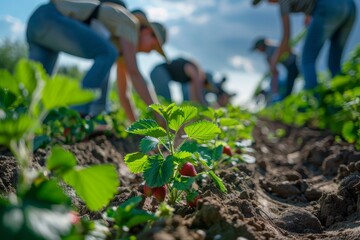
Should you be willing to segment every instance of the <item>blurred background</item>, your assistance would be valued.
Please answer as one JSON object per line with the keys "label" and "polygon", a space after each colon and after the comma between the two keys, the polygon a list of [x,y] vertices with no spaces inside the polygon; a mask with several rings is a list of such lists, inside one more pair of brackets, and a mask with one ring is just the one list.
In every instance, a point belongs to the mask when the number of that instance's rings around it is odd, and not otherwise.
{"label": "blurred background", "polygon": [[[214,73],[216,78],[226,75],[228,79],[225,86],[228,91],[237,94],[232,103],[236,105],[243,105],[247,104],[261,78],[267,70],[263,56],[250,50],[254,40],[261,36],[270,38],[277,42],[281,39],[281,24],[277,6],[264,3],[253,9],[250,0],[203,0],[199,1],[189,0],[124,0],[130,10],[141,8],[146,12],[150,20],[163,23],[168,28],[168,41],[165,45],[165,49],[170,59],[181,56],[193,58],[206,70]],[[1,44],[15,41],[19,43],[17,50],[23,51],[22,47],[25,40],[26,23],[32,12],[41,4],[47,2],[43,0],[28,0],[24,1],[18,0],[0,0],[0,38]],[[78,58],[64,54],[62,54],[57,65],[60,71],[77,71],[73,66],[78,66],[80,71],[87,69],[92,61]],[[149,76],[152,67],[162,61],[161,57],[155,53],[150,54],[138,54],[141,71],[150,83]],[[344,60],[355,46],[360,43],[360,0],[355,0],[358,12],[358,17],[349,41],[345,51]],[[293,36],[302,31],[304,27],[304,17],[300,14],[292,17]],[[318,69],[323,72],[326,68],[324,52],[319,59]],[[178,85],[172,84],[172,92],[176,101],[182,100],[176,92]],[[302,41],[294,48],[299,52],[302,47]],[[115,80],[115,73],[113,68],[112,73],[112,80]]]}

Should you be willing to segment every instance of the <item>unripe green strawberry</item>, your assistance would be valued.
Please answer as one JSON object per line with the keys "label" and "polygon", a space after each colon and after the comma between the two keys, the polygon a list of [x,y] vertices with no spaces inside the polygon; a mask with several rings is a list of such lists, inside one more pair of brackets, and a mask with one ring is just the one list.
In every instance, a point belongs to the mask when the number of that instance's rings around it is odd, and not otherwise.
{"label": "unripe green strawberry", "polygon": [[150,187],[145,184],[143,188],[143,189],[145,196],[149,197],[152,196],[153,192],[153,188]]}
{"label": "unripe green strawberry", "polygon": [[167,192],[167,188],[165,184],[164,186],[158,187],[156,187],[152,189],[153,191],[153,195],[159,202],[163,202],[165,199]]}
{"label": "unripe green strawberry", "polygon": [[224,154],[226,154],[231,157],[233,154],[231,148],[228,146],[224,146],[223,151]]}
{"label": "unripe green strawberry", "polygon": [[193,177],[197,175],[197,173],[194,166],[190,162],[186,162],[179,171],[181,175],[186,176]]}

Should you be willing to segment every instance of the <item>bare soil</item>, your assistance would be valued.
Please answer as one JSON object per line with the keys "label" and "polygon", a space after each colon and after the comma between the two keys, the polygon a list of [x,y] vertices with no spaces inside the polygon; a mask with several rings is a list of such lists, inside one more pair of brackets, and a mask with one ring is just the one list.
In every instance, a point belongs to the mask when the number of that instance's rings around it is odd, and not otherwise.
{"label": "bare soil", "polygon": [[[252,146],[256,160],[255,164],[240,163],[221,165],[217,173],[223,180],[228,190],[227,194],[220,193],[209,179],[202,179],[196,182],[202,197],[199,201],[196,209],[191,209],[184,203],[178,203],[175,207],[175,214],[172,218],[159,220],[148,231],[140,228],[133,230],[139,239],[173,240],[171,239],[191,240],[214,239],[218,240],[271,239],[360,239],[360,152],[356,151],[353,145],[339,141],[327,132],[306,128],[298,128],[264,120],[259,120],[253,134],[255,142]],[[131,174],[123,162],[123,157],[128,153],[136,151],[141,137],[129,137],[125,139],[115,139],[114,137],[98,136],[86,142],[63,146],[76,154],[79,166],[104,163],[112,163],[118,168],[121,185],[118,192],[110,204],[115,206],[133,196],[142,195],[140,184],[144,181],[141,176]],[[0,155],[0,192],[7,194],[14,191],[17,177],[15,160],[8,152],[2,151]],[[81,215],[88,215],[94,219],[100,217],[100,213],[91,213],[77,197],[72,198]],[[35,153],[33,166],[36,168],[44,165],[48,150],[40,150]],[[155,212],[158,203],[152,198],[144,199],[140,207]],[[276,129],[285,129],[285,136],[276,137]]]}

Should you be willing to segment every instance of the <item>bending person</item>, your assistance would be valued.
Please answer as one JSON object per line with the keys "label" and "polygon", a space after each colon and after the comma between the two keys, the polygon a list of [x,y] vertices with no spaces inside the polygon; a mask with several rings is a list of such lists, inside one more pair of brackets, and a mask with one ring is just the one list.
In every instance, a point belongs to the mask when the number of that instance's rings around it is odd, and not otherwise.
{"label": "bending person", "polygon": [[170,62],[166,62],[158,65],[154,67],[150,74],[151,79],[157,94],[163,97],[168,101],[172,101],[169,85],[170,81],[175,81],[181,83],[183,99],[185,101],[190,100],[198,103],[202,105],[207,106],[208,104],[205,99],[204,94],[204,86],[206,79],[206,75],[199,65],[194,62],[194,61],[183,58],[176,58]]}
{"label": "bending person", "polygon": [[[278,75],[276,69],[276,74],[271,76],[271,102],[275,102],[283,99],[290,95],[292,92],[295,80],[298,76],[299,72],[297,64],[297,55],[291,50],[289,54],[280,59],[280,63],[285,67],[287,71],[287,75],[285,84],[285,89],[284,93],[280,93],[279,88],[279,80]],[[256,50],[264,55],[270,68],[271,60],[278,47],[269,40],[264,38],[258,38],[255,42],[251,50]]]}
{"label": "bending person", "polygon": [[[356,7],[353,0],[266,0],[271,3],[277,3],[279,6],[282,22],[283,34],[281,44],[270,60],[271,70],[275,72],[277,63],[284,52],[290,52],[290,45],[289,43],[291,28],[289,16],[294,13],[301,12],[306,15],[305,22],[308,26],[308,31],[302,53],[302,72],[304,76],[306,89],[314,89],[318,84],[315,65],[320,51],[326,40],[330,40],[330,45],[328,61],[328,67],[333,77],[341,72],[341,60],[344,48],[354,24],[356,16]],[[263,0],[253,0],[253,5],[256,5]]]}
{"label": "bending person", "polygon": [[[150,23],[143,11],[135,11],[131,13],[125,8],[121,1],[111,0],[106,1],[90,0],[79,1],[65,0],[52,0],[48,3],[44,4],[37,8],[28,21],[27,32],[27,40],[29,44],[29,58],[42,63],[47,73],[52,74],[60,51],[79,57],[95,60],[82,81],[83,88],[92,89],[101,89],[101,97],[94,102],[75,107],[81,114],[94,116],[105,110],[108,92],[108,75],[113,63],[117,60],[119,94],[122,105],[131,121],[135,121],[136,117],[134,111],[130,106],[126,91],[127,81],[126,75],[130,78],[135,89],[148,105],[157,101],[147,88],[146,83],[138,68],[136,57],[136,52],[148,52],[155,50],[165,56],[161,46],[166,40],[166,30],[160,23]],[[112,41],[102,36],[88,25],[94,18],[109,31]]]}

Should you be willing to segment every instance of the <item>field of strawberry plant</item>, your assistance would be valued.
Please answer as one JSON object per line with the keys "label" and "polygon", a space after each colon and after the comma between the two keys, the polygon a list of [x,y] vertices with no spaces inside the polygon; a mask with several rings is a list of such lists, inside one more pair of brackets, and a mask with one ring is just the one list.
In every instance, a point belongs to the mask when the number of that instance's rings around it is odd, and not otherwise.
{"label": "field of strawberry plant", "polygon": [[[97,93],[81,89],[78,81],[59,75],[50,79],[38,64],[23,60],[18,63],[13,74],[0,69],[0,227],[1,239],[199,239],[359,239],[360,233],[360,47],[344,65],[344,75],[322,84],[312,92],[301,92],[255,114],[231,105],[220,109],[204,108],[192,105],[158,104],[147,106],[140,102],[136,103],[143,117],[130,125],[121,110],[93,118],[83,118],[68,106],[84,103],[96,98]],[[107,123],[109,130],[97,132],[97,125]],[[165,120],[160,124],[153,119],[155,113]]]}

